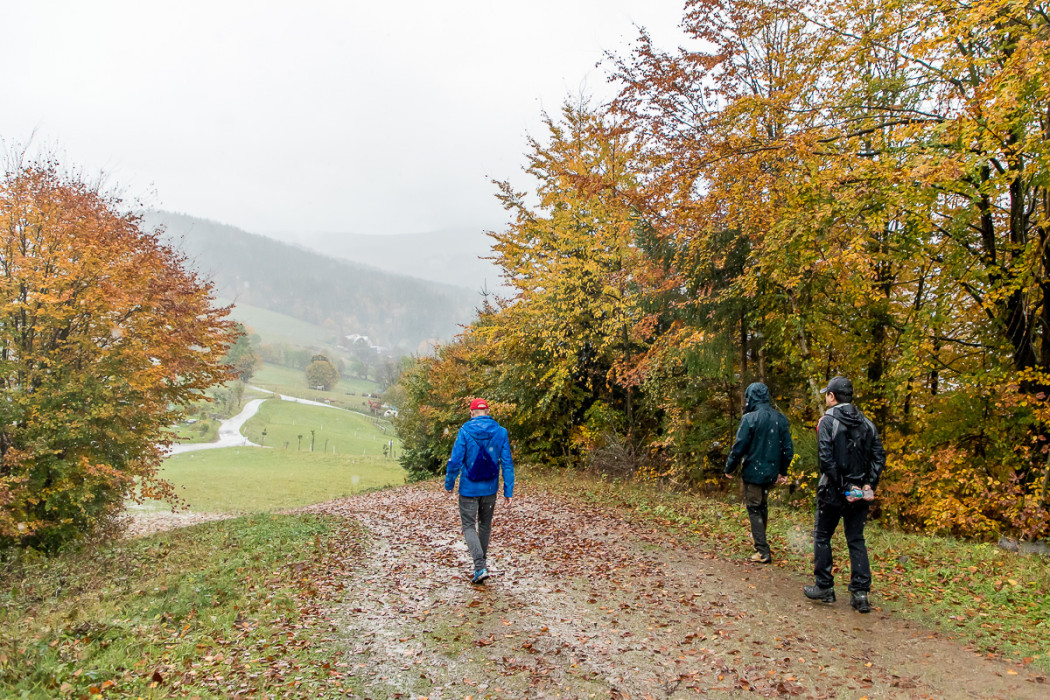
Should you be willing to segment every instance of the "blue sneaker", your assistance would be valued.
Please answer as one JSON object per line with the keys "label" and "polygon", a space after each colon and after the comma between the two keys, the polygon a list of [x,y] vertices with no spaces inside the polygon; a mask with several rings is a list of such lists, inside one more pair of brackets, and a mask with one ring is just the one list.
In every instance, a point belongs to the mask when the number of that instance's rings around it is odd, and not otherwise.
{"label": "blue sneaker", "polygon": [[471,582],[474,584],[479,584],[489,577],[489,573],[486,567],[475,571]]}

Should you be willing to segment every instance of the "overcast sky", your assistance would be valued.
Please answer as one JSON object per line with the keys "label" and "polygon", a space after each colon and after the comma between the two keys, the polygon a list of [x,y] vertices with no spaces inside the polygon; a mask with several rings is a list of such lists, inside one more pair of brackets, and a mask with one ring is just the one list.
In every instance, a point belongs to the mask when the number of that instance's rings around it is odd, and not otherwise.
{"label": "overcast sky", "polygon": [[521,169],[527,132],[540,135],[540,110],[557,111],[567,95],[609,96],[603,69],[594,67],[605,50],[627,51],[643,25],[667,48],[677,45],[683,0],[405,0],[401,2],[241,1],[0,1],[0,137],[7,149],[32,137],[35,145],[56,148],[67,163],[107,173],[111,181],[149,204],[284,238],[312,232],[405,233],[452,227],[499,227],[504,220],[490,178],[529,184]]}

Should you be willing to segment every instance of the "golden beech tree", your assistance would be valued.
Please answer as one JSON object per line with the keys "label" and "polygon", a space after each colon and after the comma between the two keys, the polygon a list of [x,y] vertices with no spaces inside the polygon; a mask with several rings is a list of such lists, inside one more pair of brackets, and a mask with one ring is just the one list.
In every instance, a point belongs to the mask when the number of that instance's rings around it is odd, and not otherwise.
{"label": "golden beech tree", "polygon": [[617,62],[617,77],[624,87],[612,107],[641,142],[639,161],[645,173],[645,212],[658,230],[648,253],[667,280],[654,300],[664,307],[654,327],[657,335],[639,369],[651,403],[662,409],[663,433],[659,444],[676,470],[696,477],[700,471],[720,469],[716,446],[729,442],[743,403],[743,388],[752,380],[770,381],[776,394],[795,398],[798,385],[817,382],[813,334],[818,326],[807,303],[812,286],[802,284],[810,246],[786,247],[770,235],[790,206],[797,178],[809,171],[805,146],[820,113],[812,107],[820,80],[817,30],[787,4],[747,0],[736,2],[701,0],[687,3],[683,27],[695,42],[672,53],[663,52],[644,34],[631,56]]}
{"label": "golden beech tree", "polygon": [[515,294],[492,321],[476,330],[515,371],[503,373],[505,394],[518,408],[518,417],[528,443],[549,446],[548,454],[559,453],[567,459],[574,450],[592,445],[597,433],[612,428],[630,435],[634,426],[634,389],[622,376],[639,346],[635,333],[640,316],[637,272],[642,253],[635,241],[646,224],[629,202],[636,183],[629,167],[634,152],[629,139],[609,120],[587,106],[564,106],[560,120],[545,118],[549,139],[544,143],[532,140],[528,172],[536,179],[538,206],[533,207],[507,183],[501,183],[500,199],[514,218],[505,231],[493,235],[495,256]]}
{"label": "golden beech tree", "polygon": [[103,524],[123,507],[126,498],[155,497],[177,502],[172,488],[156,472],[170,438],[165,428],[180,418],[182,406],[212,385],[232,378],[222,359],[238,333],[224,308],[214,307],[211,287],[184,268],[184,259],[140,227],[136,216],[120,212],[120,202],[49,162],[17,166],[0,183],[0,546],[34,546],[51,550]]}

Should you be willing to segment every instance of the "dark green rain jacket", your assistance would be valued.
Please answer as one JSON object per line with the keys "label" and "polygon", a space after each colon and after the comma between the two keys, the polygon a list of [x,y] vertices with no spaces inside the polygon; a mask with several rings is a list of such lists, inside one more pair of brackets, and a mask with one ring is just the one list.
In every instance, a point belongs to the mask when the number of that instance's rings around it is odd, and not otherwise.
{"label": "dark green rain jacket", "polygon": [[788,419],[770,405],[769,389],[763,383],[757,382],[749,385],[745,393],[746,408],[724,471],[727,475],[732,473],[743,460],[742,478],[744,482],[760,485],[773,484],[779,475],[785,476],[794,454]]}

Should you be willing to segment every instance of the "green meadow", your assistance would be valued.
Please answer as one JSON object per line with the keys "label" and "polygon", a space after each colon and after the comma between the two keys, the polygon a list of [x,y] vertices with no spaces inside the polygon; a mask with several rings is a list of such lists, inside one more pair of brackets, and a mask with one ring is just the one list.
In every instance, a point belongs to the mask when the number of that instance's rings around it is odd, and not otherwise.
{"label": "green meadow", "polygon": [[276,393],[325,402],[329,402],[333,405],[348,409],[367,412],[368,408],[364,394],[380,394],[380,387],[374,382],[354,378],[342,377],[331,391],[318,391],[307,386],[304,370],[264,363],[252,378],[250,384]]}
{"label": "green meadow", "polygon": [[326,501],[366,490],[404,483],[404,472],[396,460],[373,456],[356,456],[278,449],[236,447],[186,453],[169,458],[162,466],[161,476],[175,485],[179,496],[194,512],[251,513],[288,509]]}
{"label": "green meadow", "polygon": [[[317,346],[324,346],[333,334],[321,327],[274,311],[238,302],[233,307],[231,317],[240,322],[265,339],[269,343],[285,343],[296,346],[307,344]],[[231,304],[229,300],[223,300],[218,303]]]}
{"label": "green meadow", "polygon": [[264,403],[257,414],[247,422],[242,431],[249,440],[257,444],[296,451],[310,451],[312,438],[314,452],[366,457],[383,455],[383,449],[392,439],[396,449],[397,443],[393,428],[385,421],[377,421],[371,417],[348,411],[287,401],[270,400]]}
{"label": "green meadow", "polygon": [[[392,428],[372,418],[354,412],[279,400],[264,402],[258,413],[244,426],[242,433],[251,441],[264,447],[238,447],[202,450],[171,456],[161,466],[161,476],[175,485],[179,496],[194,512],[249,513],[293,508],[325,501],[363,491],[405,483],[405,474],[396,458],[400,448]],[[164,505],[151,502],[146,510],[160,510]]]}

